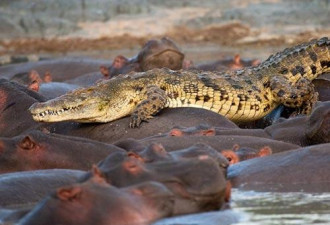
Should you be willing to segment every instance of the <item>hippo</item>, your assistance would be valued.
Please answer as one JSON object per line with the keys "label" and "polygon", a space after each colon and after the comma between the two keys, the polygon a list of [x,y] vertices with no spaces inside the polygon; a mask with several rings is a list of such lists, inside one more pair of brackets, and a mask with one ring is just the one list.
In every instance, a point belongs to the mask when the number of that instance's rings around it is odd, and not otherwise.
{"label": "hippo", "polygon": [[101,66],[100,71],[105,78],[111,78],[119,75],[120,74],[127,74],[131,72],[141,72],[150,70],[156,68],[168,68],[173,70],[177,70],[182,69],[184,57],[184,55],[172,40],[166,37],[164,37],[158,40],[154,39],[147,41],[137,55],[129,59],[124,56],[120,55],[116,56],[112,63],[110,67]]}
{"label": "hippo", "polygon": [[109,143],[130,138],[139,139],[166,132],[176,125],[185,126],[193,126],[197,124],[211,124],[215,126],[226,128],[239,128],[235,124],[226,118],[214,112],[203,109],[195,108],[175,108],[171,109],[165,109],[161,111],[157,117],[153,118],[150,123],[143,123],[139,129],[130,129],[128,126],[130,118],[128,117],[116,120],[109,123],[101,124],[80,124],[72,129],[57,130],[53,132],[69,135],[85,137],[95,140]]}
{"label": "hippo", "polygon": [[26,208],[12,209],[2,208],[0,206],[0,224],[5,225],[13,224],[16,222],[17,222],[27,214],[27,213],[32,209],[28,207]]}
{"label": "hippo", "polygon": [[107,68],[103,66],[100,67],[100,71],[103,75],[105,79],[106,78],[108,79],[116,76],[122,74],[126,74],[132,72],[132,71],[137,72],[142,72],[142,70],[139,63],[135,61],[137,60],[136,59],[132,60],[133,59],[129,59],[121,55],[117,55],[113,61],[112,65],[108,68]]}
{"label": "hippo", "polygon": [[[96,72],[85,73],[77,77],[71,79],[65,80],[65,83],[70,84],[77,85],[81,87],[86,87],[91,86],[95,84],[108,78],[104,76],[101,72],[98,71]],[[102,65],[101,67],[103,67]]]}
{"label": "hippo", "polygon": [[37,71],[40,74],[44,74],[47,72],[51,72],[53,81],[61,82],[70,79],[74,78],[87,73],[99,71],[99,67],[103,65],[107,65],[110,63],[106,60],[85,58],[63,57],[64,58],[52,59],[35,62],[30,62],[12,65],[4,66],[0,67],[0,73],[3,78],[10,79],[16,75],[22,73],[27,73],[33,70]]}
{"label": "hippo", "polygon": [[[140,154],[129,152],[125,153],[119,152],[114,152],[98,164],[98,169],[105,178],[107,182],[117,187],[124,187],[146,181],[154,181],[161,182],[175,194],[174,215],[219,209],[230,197],[230,187],[225,179],[226,175],[226,170],[229,164],[227,160],[215,151],[211,154],[212,149],[201,149],[191,148],[190,151],[184,150],[175,154],[168,154],[161,149],[156,149],[160,146],[149,146],[148,149],[153,151],[151,155],[145,152]],[[81,178],[80,182],[88,180],[92,173],[90,172]],[[199,174],[204,174],[201,176],[196,176]]]}
{"label": "hippo", "polygon": [[173,127],[170,131],[155,135],[144,139],[145,140],[163,137],[176,136],[176,137],[191,136],[220,136],[224,135],[227,136],[231,135],[240,136],[247,136],[265,138],[286,142],[302,146],[330,142],[329,125],[329,101],[327,102],[319,102],[310,115],[302,115],[295,117],[286,119],[281,117],[278,121],[264,129],[245,129],[213,126],[202,124],[195,126],[189,127],[177,126]]}
{"label": "hippo", "polygon": [[52,225],[56,224],[67,225],[73,225],[78,224],[82,225],[99,224],[113,224],[120,225],[137,224],[146,225],[161,218],[171,216],[173,211],[173,194],[163,185],[157,182],[145,182],[133,185],[123,188],[118,188],[105,182],[104,178],[94,173],[89,180],[83,183],[79,183],[59,188],[44,199],[28,214],[17,223],[20,225]]}
{"label": "hippo", "polygon": [[34,81],[36,81],[38,83],[42,83],[43,81],[40,76],[38,72],[34,70],[32,70],[28,72],[19,73],[14,75],[10,80],[21,84],[27,86],[33,82]]}
{"label": "hippo", "polygon": [[322,144],[310,146],[275,154],[265,157],[256,158],[232,165],[228,169],[228,178],[231,180],[233,187],[245,190],[263,191],[282,192],[329,192],[330,190],[330,143]]}
{"label": "hippo", "polygon": [[33,103],[38,102],[45,101],[45,98],[37,93],[28,89],[20,84],[3,79],[0,79],[0,136],[5,137],[11,137],[19,134],[28,129],[33,128],[40,126],[40,124],[36,123],[29,114],[27,110]]}
{"label": "hippo", "polygon": [[233,145],[237,144],[242,147],[247,147],[255,149],[260,149],[265,146],[269,146],[274,154],[275,153],[300,148],[301,146],[293,144],[266,138],[256,137],[250,136],[228,135],[219,135],[217,136],[197,136],[171,137],[149,138],[137,140],[146,146],[154,142],[162,144],[167,151],[174,151],[178,149],[186,148],[196,143],[203,143],[208,145],[220,152],[227,149],[231,149]]}
{"label": "hippo", "polygon": [[257,149],[246,147],[240,147],[239,145],[235,144],[232,149],[224,150],[221,151],[221,154],[226,157],[230,164],[231,165],[239,162],[258,157],[262,157],[267,156],[272,154],[272,151],[270,147],[266,146],[263,147],[259,149]]}
{"label": "hippo", "polygon": [[316,79],[315,78],[312,82],[315,87],[315,89],[319,94],[319,101],[330,101],[330,73],[326,73],[324,74],[323,74]]}
{"label": "hippo", "polygon": [[36,203],[42,199],[50,192],[62,186],[71,184],[76,182],[85,172],[80,170],[56,169],[50,169],[48,170],[43,170],[29,171],[9,173],[0,175],[0,208],[10,208],[12,209],[29,208],[33,207]]}
{"label": "hippo", "polygon": [[279,120],[278,122],[264,129],[267,134],[273,139],[279,140],[296,144],[303,146],[314,144],[326,143],[330,142],[330,124],[330,101],[325,102],[320,102],[317,106],[312,112],[310,116],[298,116],[294,118],[284,119]]}
{"label": "hippo", "polygon": [[21,73],[16,75],[12,78],[10,80],[21,84],[31,90],[38,92],[48,100],[62,95],[66,93],[75,89],[79,88],[80,86],[74,84],[70,84],[62,82],[52,82],[52,75],[48,72],[45,73],[44,80],[42,79],[41,78],[38,72],[34,70],[33,70],[28,73]]}
{"label": "hippo", "polygon": [[13,137],[23,133],[29,130],[33,130],[37,129],[42,130],[47,130],[50,132],[73,129],[79,125],[78,123],[67,122],[61,123],[39,123],[33,120],[28,110],[28,109],[33,103],[46,101],[46,98],[22,85],[15,82],[12,82],[5,79],[0,79],[0,137]]}
{"label": "hippo", "polygon": [[40,95],[44,96],[46,100],[52,99],[60,96],[67,93],[80,87],[80,86],[63,82],[49,82],[47,83],[43,83],[38,87],[38,91],[36,91],[40,93]]}
{"label": "hippo", "polygon": [[46,134],[40,131],[34,130],[24,133],[24,134],[10,138],[0,138],[0,173],[20,171],[42,169],[61,168],[87,170],[94,164],[95,164],[102,160],[111,153],[117,151],[126,151],[116,146],[78,137],[73,137],[55,134]]}
{"label": "hippo", "polygon": [[184,59],[184,55],[179,49],[173,41],[167,37],[164,37],[159,40],[150,40],[146,42],[142,49],[136,57],[136,61],[140,64],[142,71],[146,71],[155,68],[168,68],[174,70],[178,70],[182,69],[183,61]]}
{"label": "hippo", "polygon": [[146,139],[150,138],[176,136],[176,137],[191,136],[206,136],[227,135],[233,135],[250,136],[254,136],[268,138],[272,138],[262,129],[243,129],[239,128],[236,126],[231,127],[229,126],[220,126],[222,127],[211,126],[207,124],[200,124],[198,125],[189,127],[179,126],[174,126],[170,131],[145,138]]}
{"label": "hippo", "polygon": [[256,66],[261,63],[261,61],[257,59],[242,59],[239,54],[236,54],[233,58],[229,58],[209,63],[202,64],[195,66],[196,69],[204,71],[220,71],[233,70],[237,70],[241,69],[245,67],[254,66]]}
{"label": "hippo", "polygon": [[139,142],[133,139],[132,138],[132,143],[136,143],[138,147],[136,148],[132,148],[124,149],[131,153],[137,153],[133,156],[140,159],[144,162],[147,163],[160,161],[181,160],[192,158],[207,156],[211,157],[218,163],[219,167],[223,169],[225,174],[227,168],[229,164],[224,156],[213,148],[205,144],[199,143],[191,146],[187,148],[174,151],[170,152],[167,152],[164,147],[160,144],[156,143],[152,143],[146,147],[140,148]]}

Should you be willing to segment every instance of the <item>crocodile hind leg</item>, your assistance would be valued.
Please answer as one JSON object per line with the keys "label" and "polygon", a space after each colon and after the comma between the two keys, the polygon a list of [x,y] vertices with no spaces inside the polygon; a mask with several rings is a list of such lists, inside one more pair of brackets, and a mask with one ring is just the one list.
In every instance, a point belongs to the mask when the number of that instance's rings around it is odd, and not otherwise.
{"label": "crocodile hind leg", "polygon": [[294,84],[290,83],[288,80],[283,77],[273,77],[270,83],[270,87],[272,91],[275,101],[281,103],[285,106],[296,109],[296,113],[301,114],[310,114],[318,98],[318,93],[314,89],[314,85],[308,80],[302,77]]}
{"label": "crocodile hind leg", "polygon": [[152,118],[152,114],[153,115],[157,113],[166,106],[166,95],[165,91],[156,86],[148,86],[147,89],[145,96],[146,96],[146,99],[142,101],[138,104],[136,108],[131,115],[130,127],[133,128],[138,127],[141,123],[143,121],[147,121],[147,120]]}

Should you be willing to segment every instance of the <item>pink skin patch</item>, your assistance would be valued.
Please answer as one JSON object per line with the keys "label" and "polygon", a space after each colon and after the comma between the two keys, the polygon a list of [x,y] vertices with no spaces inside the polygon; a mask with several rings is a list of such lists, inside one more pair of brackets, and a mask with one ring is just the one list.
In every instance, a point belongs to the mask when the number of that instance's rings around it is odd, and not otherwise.
{"label": "pink skin patch", "polygon": [[0,156],[4,151],[4,147],[5,147],[3,142],[1,140],[0,143]]}
{"label": "pink skin patch", "polygon": [[5,104],[9,101],[7,101],[8,95],[2,90],[0,90],[0,121],[3,121],[0,124],[0,128],[1,130],[6,128],[7,126],[6,122],[5,124],[2,117],[2,113],[7,106],[7,104]]}

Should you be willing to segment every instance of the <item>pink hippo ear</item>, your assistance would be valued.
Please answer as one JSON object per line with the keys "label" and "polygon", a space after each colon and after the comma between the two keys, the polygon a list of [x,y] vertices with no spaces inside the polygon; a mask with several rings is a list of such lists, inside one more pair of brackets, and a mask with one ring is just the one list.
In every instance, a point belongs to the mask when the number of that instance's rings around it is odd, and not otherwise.
{"label": "pink hippo ear", "polygon": [[109,78],[110,73],[109,75],[109,70],[106,66],[102,65],[100,67],[100,71],[103,76],[107,78],[108,76]]}
{"label": "pink hippo ear", "polygon": [[241,61],[241,58],[239,54],[237,54],[234,56],[234,60],[233,60],[235,65],[239,65]]}
{"label": "pink hippo ear", "polygon": [[27,135],[28,136],[26,136],[19,142],[18,146],[23,149],[26,150],[30,150],[36,148],[37,144],[31,137]]}
{"label": "pink hippo ear", "polygon": [[91,172],[92,172],[92,177],[93,181],[99,184],[105,184],[107,183],[105,177],[104,173],[96,166],[98,165],[93,164]]}
{"label": "pink hippo ear", "polygon": [[46,73],[45,71],[44,78],[43,79],[45,83],[53,82],[52,81],[52,76],[50,72],[48,70]]}
{"label": "pink hippo ear", "polygon": [[272,153],[272,151],[270,147],[266,146],[261,149],[260,150],[258,154],[260,157],[267,156],[267,155],[271,155]]}
{"label": "pink hippo ear", "polygon": [[169,132],[169,136],[179,136],[177,137],[183,136],[183,133],[180,129],[174,128]]}
{"label": "pink hippo ear", "polygon": [[251,64],[253,65],[251,66],[256,66],[260,64],[262,62],[258,59],[254,59],[256,60],[253,60]]}
{"label": "pink hippo ear", "polygon": [[28,86],[28,89],[32,90],[36,92],[38,92],[40,88],[40,85],[38,81],[36,80],[32,81]]}
{"label": "pink hippo ear", "polygon": [[238,144],[234,144],[232,148],[233,151],[236,151],[240,149],[240,146]]}
{"label": "pink hippo ear", "polygon": [[215,136],[216,134],[215,128],[209,128],[211,129],[204,130],[201,132],[203,136]]}
{"label": "pink hippo ear", "polygon": [[36,81],[39,83],[43,82],[42,81],[39,74],[36,70],[31,70],[29,73],[28,78],[29,76],[29,79],[31,82]]}
{"label": "pink hippo ear", "polygon": [[238,155],[232,150],[225,150],[221,151],[221,154],[228,160],[230,165],[232,165],[238,163],[240,161]]}
{"label": "pink hippo ear", "polygon": [[81,187],[77,186],[74,186],[70,187],[64,187],[57,189],[56,194],[56,195],[60,200],[65,201],[72,201],[77,200],[80,196],[82,189],[81,191]]}

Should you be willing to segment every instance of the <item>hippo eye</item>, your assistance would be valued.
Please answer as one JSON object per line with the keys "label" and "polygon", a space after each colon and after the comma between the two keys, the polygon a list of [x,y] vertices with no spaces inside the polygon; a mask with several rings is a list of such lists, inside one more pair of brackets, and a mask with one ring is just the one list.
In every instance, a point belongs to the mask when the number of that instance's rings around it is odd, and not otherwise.
{"label": "hippo eye", "polygon": [[30,136],[25,136],[20,142],[19,144],[18,144],[21,149],[26,150],[30,150],[35,148],[37,144],[34,142]]}

